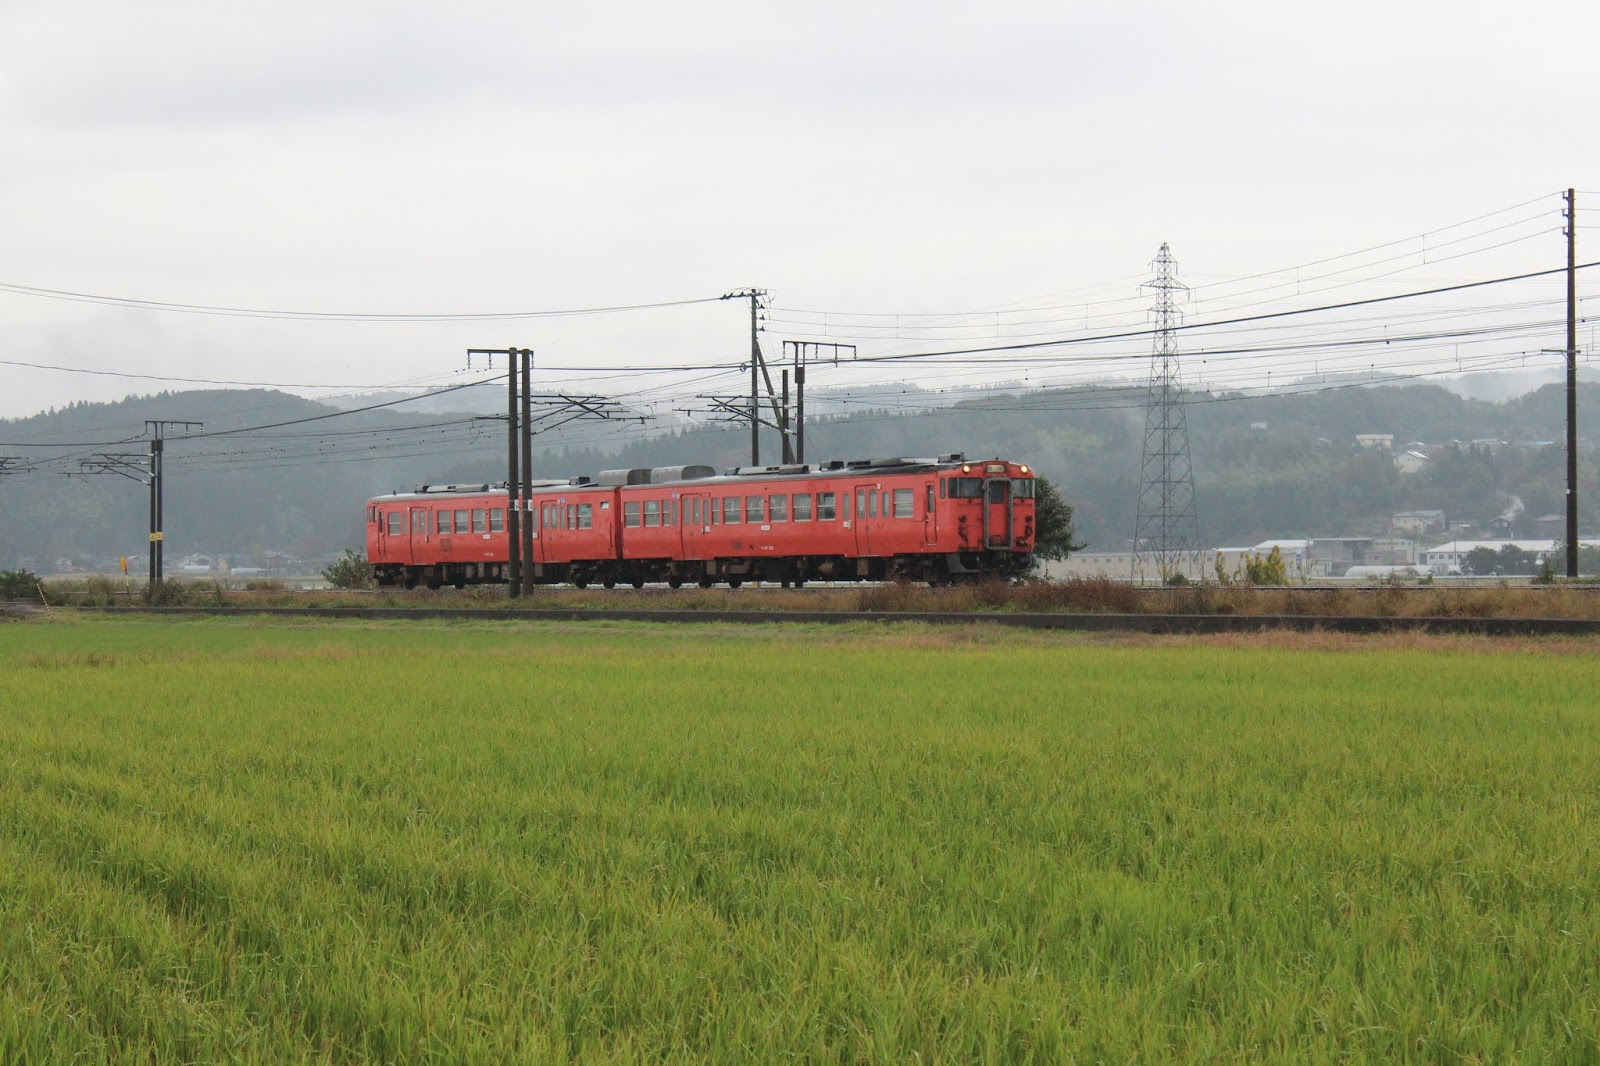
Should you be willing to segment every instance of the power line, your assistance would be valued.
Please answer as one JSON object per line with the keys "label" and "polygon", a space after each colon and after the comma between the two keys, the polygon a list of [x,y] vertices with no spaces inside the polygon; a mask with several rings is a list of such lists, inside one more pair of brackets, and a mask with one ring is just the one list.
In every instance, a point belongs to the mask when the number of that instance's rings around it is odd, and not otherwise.
{"label": "power line", "polygon": [[548,310],[474,313],[449,313],[321,312],[246,308],[196,304],[103,295],[0,282],[0,291],[39,298],[82,302],[144,310],[231,317],[243,317],[308,321],[381,322],[481,322],[588,316],[648,310],[716,302],[721,297],[705,297],[631,304]]}

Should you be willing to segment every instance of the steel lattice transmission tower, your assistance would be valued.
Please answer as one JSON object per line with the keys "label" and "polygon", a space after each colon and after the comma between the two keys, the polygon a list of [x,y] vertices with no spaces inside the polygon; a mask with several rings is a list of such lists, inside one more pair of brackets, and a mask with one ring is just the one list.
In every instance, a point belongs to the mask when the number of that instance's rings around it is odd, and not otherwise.
{"label": "steel lattice transmission tower", "polygon": [[1152,264],[1156,277],[1142,287],[1154,290],[1157,298],[1153,309],[1156,331],[1148,391],[1132,569],[1134,580],[1158,577],[1164,581],[1181,570],[1186,562],[1197,569],[1200,557],[1198,518],[1186,420],[1178,361],[1176,330],[1182,315],[1175,307],[1175,294],[1188,289],[1175,278],[1176,264],[1165,242]]}

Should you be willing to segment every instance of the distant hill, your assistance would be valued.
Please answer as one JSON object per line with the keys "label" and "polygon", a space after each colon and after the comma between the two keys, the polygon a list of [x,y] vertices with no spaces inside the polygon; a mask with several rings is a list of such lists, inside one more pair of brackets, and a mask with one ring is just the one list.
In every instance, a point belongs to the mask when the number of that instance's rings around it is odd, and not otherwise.
{"label": "distant hill", "polygon": [[[1538,445],[1564,439],[1562,389],[1550,385],[1503,403],[1467,399],[1436,385],[1344,388],[1304,395],[1194,395],[1186,407],[1204,540],[1248,544],[1269,535],[1379,533],[1392,511],[1439,507],[1455,518],[1486,520],[1505,510],[1508,494],[1521,496],[1529,519],[1563,507],[1563,458],[1559,447]],[[412,411],[412,405],[338,415],[327,405],[268,390],[169,393],[106,404],[78,404],[25,419],[0,421],[0,454],[65,456],[57,472],[100,450],[143,453],[144,419],[201,420],[206,434],[316,418],[272,431],[277,437],[209,436],[170,444],[166,501],[169,555],[194,551],[238,557],[282,550],[305,553],[361,544],[361,503],[371,495],[426,482],[503,480],[502,425],[489,421],[466,454],[434,450],[423,428],[447,420],[450,411]],[[1144,422],[1142,385],[990,394],[907,415],[901,403],[814,418],[806,429],[810,460],[966,451],[971,456],[1005,455],[1029,462],[1060,486],[1090,544],[1110,550],[1125,545],[1133,524]],[[148,504],[144,486],[114,475],[68,478],[55,471],[0,478],[0,568],[63,557],[143,556]],[[682,425],[633,443],[597,444],[593,428],[541,436],[535,465],[542,476],[589,475],[603,468],[705,463],[724,468],[748,462],[748,430],[741,427]],[[1396,444],[1462,442],[1461,458],[1439,462],[1424,474],[1401,476],[1387,456],[1354,448],[1354,437],[1366,433],[1393,433]],[[1600,528],[1591,451],[1584,456],[1584,527]],[[377,428],[414,431],[407,446],[354,433]],[[1600,405],[1600,384],[1579,389],[1584,419]],[[1469,443],[1480,438],[1511,442],[1491,455],[1474,453]],[[773,462],[778,443],[768,434],[763,455]],[[20,446],[49,441],[63,444],[46,452]]]}

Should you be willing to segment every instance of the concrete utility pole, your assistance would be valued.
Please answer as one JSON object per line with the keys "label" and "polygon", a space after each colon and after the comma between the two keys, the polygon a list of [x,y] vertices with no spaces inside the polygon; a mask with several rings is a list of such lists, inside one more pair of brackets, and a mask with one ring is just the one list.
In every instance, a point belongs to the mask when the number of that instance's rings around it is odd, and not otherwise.
{"label": "concrete utility pole", "polygon": [[146,432],[150,434],[150,480],[151,502],[150,563],[150,587],[154,590],[164,579],[164,443],[167,429],[180,426],[186,435],[191,428],[203,428],[203,423],[179,420],[145,420]]}
{"label": "concrete utility pole", "polygon": [[[507,486],[508,595],[517,599],[532,586],[534,574],[534,518],[532,504],[532,440],[536,424],[563,415],[567,416],[543,428],[547,430],[577,419],[611,420],[618,417],[622,405],[602,397],[559,394],[535,396],[531,390],[533,349],[512,347],[497,349],[472,348],[467,351],[469,362],[472,356],[505,356],[508,362],[507,443]],[[532,413],[535,405],[544,410],[537,419]]]}
{"label": "concrete utility pole", "polygon": [[1575,189],[1570,188],[1565,192],[1567,255],[1566,284],[1566,443],[1567,449],[1566,576],[1574,580],[1579,575],[1578,486],[1577,378],[1576,247],[1575,243],[1576,225]]}
{"label": "concrete utility pole", "polygon": [[[751,379],[748,409],[748,416],[751,427],[751,466],[760,466],[760,427],[762,423],[759,404],[760,379],[766,372],[759,343],[760,319],[759,314],[769,293],[765,289],[747,288],[726,293],[721,299],[748,299],[750,303],[750,361]],[[770,376],[767,376],[767,390],[770,396],[773,392]],[[776,397],[772,403],[776,408]]]}

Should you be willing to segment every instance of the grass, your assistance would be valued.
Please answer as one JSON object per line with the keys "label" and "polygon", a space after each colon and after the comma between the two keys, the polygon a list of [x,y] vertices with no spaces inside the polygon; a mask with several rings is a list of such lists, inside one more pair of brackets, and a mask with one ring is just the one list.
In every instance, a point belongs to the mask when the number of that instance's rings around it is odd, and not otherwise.
{"label": "grass", "polygon": [[1595,1061],[1600,1055],[1600,910],[1596,906],[1600,672],[1592,642],[1305,636],[1168,641],[857,625],[750,630],[718,626],[106,621],[0,624],[0,1061],[913,1061]]}

